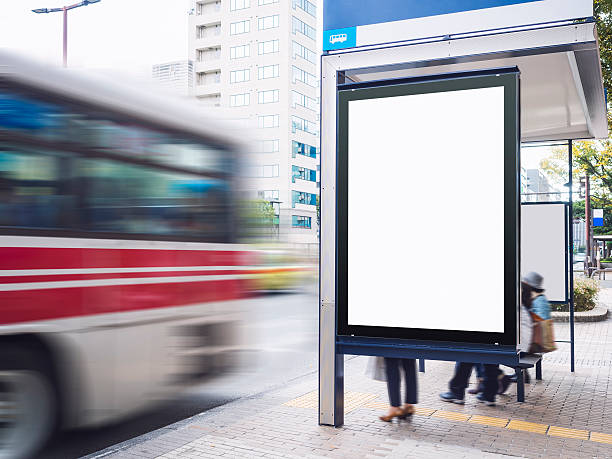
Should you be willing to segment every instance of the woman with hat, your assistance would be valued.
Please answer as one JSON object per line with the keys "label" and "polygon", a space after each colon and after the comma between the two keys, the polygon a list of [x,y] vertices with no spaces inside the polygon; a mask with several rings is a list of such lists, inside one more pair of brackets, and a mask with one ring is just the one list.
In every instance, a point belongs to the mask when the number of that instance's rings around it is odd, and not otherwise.
{"label": "woman with hat", "polygon": [[[528,352],[532,341],[533,324],[534,320],[533,315],[542,320],[549,320],[551,317],[551,310],[550,305],[544,294],[543,281],[543,277],[538,273],[534,272],[530,272],[521,279],[521,303],[520,326],[520,347],[522,351]],[[510,383],[518,381],[516,374],[511,377],[506,375],[502,380],[500,393],[504,393]],[[524,373],[526,383],[530,383],[530,375],[526,369]]]}
{"label": "woman with hat", "polygon": [[543,277],[539,274],[535,272],[531,272],[522,278],[521,285],[522,289],[521,296],[522,303],[531,313],[536,314],[541,320],[547,320],[551,318],[551,312],[550,305],[544,294],[543,281]]}

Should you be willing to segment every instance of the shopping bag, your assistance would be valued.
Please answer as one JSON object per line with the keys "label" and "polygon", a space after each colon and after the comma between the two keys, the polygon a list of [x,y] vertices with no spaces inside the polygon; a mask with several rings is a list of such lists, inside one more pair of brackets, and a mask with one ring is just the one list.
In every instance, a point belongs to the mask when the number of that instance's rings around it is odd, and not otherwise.
{"label": "shopping bag", "polygon": [[557,349],[555,342],[554,335],[553,323],[552,319],[544,320],[535,314],[531,312],[532,324],[532,338],[528,353],[546,353],[554,351]]}
{"label": "shopping bag", "polygon": [[368,361],[365,374],[372,379],[378,381],[387,381],[386,375],[384,357],[370,357]]}

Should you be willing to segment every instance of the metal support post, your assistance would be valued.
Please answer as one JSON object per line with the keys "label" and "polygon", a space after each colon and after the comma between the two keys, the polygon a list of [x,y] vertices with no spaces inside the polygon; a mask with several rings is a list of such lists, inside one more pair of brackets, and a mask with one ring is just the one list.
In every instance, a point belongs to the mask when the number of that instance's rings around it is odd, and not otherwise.
{"label": "metal support post", "polygon": [[319,346],[319,424],[339,427],[343,425],[344,421],[344,355],[336,353],[335,336],[335,303],[322,303],[320,311]]}
{"label": "metal support post", "polygon": [[423,359],[419,359],[419,372],[425,373],[425,360]]}
{"label": "metal support post", "polygon": [[524,370],[523,369],[519,367],[520,368],[516,368],[517,384],[517,401],[520,402],[524,402],[525,400],[524,374]]}
{"label": "metal support post", "polygon": [[542,380],[542,360],[540,360],[536,363],[535,367],[536,371],[536,380]]}
{"label": "metal support post", "polygon": [[344,355],[337,352],[336,335],[336,237],[336,166],[335,162],[336,140],[335,124],[336,110],[337,71],[322,59],[321,95],[321,193],[320,203],[321,209],[320,278],[319,346],[319,424],[340,427],[344,422]]}
{"label": "metal support post", "polygon": [[[569,139],[568,149],[569,181],[569,219],[568,226],[570,247],[569,248],[569,264],[570,268],[569,279],[569,293],[570,325],[570,364],[571,372],[575,372],[575,319],[574,315],[575,311],[574,294],[573,250],[573,168],[573,141]],[[586,199],[585,203],[589,201],[588,196],[588,177],[587,175],[586,184]],[[587,232],[587,247],[588,249],[590,236]],[[590,226],[587,220],[587,230]],[[587,248],[587,255],[589,254]]]}

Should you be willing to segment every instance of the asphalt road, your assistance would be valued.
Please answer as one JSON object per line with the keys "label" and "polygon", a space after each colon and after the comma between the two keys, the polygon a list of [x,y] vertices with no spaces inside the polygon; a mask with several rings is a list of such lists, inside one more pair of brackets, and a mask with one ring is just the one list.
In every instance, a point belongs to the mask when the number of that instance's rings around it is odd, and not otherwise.
{"label": "asphalt road", "polygon": [[313,371],[317,369],[318,297],[317,286],[313,283],[296,292],[276,293],[248,300],[247,316],[243,322],[244,332],[250,337],[248,349],[242,359],[246,364],[239,372],[219,379],[213,383],[196,388],[176,400],[171,400],[127,420],[98,429],[86,429],[61,433],[47,446],[40,457],[44,459],[60,459],[75,458],[90,454],[229,402],[238,398],[258,393]]}

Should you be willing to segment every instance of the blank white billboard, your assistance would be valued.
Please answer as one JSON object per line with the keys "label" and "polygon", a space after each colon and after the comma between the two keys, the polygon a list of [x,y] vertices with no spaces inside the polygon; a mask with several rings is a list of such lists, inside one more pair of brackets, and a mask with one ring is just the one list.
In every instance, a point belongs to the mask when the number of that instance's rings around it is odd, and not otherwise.
{"label": "blank white billboard", "polygon": [[521,277],[527,273],[533,271],[537,272],[543,276],[544,280],[545,296],[551,301],[566,301],[567,270],[566,261],[566,229],[565,204],[534,204],[521,206]]}
{"label": "blank white billboard", "polygon": [[504,333],[504,86],[475,89],[348,101],[348,325],[490,332]]}

